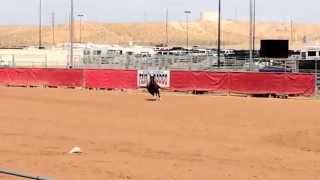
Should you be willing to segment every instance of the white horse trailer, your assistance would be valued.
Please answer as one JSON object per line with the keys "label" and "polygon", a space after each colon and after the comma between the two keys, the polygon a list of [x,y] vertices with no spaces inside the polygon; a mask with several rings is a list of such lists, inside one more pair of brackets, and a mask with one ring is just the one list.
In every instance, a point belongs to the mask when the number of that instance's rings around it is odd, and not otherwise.
{"label": "white horse trailer", "polygon": [[307,46],[303,48],[302,47],[301,53],[300,55],[302,60],[320,60],[320,46]]}

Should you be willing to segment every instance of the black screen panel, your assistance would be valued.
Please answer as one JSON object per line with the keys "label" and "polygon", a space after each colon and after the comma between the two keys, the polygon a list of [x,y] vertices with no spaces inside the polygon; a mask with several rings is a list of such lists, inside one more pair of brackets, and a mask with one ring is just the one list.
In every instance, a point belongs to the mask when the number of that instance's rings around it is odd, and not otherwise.
{"label": "black screen panel", "polygon": [[289,50],[289,41],[287,40],[261,40],[261,44],[260,55],[261,57],[270,58],[288,58]]}

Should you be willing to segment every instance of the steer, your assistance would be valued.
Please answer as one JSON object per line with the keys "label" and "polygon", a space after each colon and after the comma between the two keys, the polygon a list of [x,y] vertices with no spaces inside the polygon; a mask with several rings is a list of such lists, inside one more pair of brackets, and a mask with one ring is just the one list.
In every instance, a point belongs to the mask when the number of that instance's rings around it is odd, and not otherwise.
{"label": "steer", "polygon": [[149,93],[153,96],[156,96],[157,99],[158,97],[160,101],[160,87],[155,80],[155,75],[151,75],[150,78],[150,80],[147,85],[147,89]]}

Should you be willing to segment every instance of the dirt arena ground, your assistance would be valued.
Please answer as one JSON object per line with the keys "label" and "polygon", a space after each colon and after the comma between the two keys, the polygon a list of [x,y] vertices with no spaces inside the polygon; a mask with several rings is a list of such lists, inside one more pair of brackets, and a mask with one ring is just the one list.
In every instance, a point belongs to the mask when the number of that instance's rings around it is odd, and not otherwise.
{"label": "dirt arena ground", "polygon": [[[116,180],[121,179],[144,180],[260,180],[316,180],[320,178],[320,101],[314,100],[297,100],[263,99],[232,97],[194,96],[181,94],[165,93],[161,102],[149,101],[150,95],[138,92],[105,92],[58,89],[42,89],[14,88],[0,87],[0,167],[22,171],[35,175],[45,175],[60,180]],[[84,153],[80,155],[71,155],[67,153],[74,146],[80,146]],[[0,175],[0,179],[19,179]]]}

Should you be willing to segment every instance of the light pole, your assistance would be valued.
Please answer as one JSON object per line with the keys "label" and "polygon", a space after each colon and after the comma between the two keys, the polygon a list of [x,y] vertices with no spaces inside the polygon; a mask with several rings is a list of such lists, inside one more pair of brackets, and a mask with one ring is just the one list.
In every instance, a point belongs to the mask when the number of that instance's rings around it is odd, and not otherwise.
{"label": "light pole", "polygon": [[38,46],[40,46],[37,48],[41,49],[42,47],[42,0],[39,0],[39,42]]}
{"label": "light pole", "polygon": [[292,18],[290,21],[291,31],[291,39],[290,37],[291,43],[291,48],[293,48],[294,42],[294,26]]}
{"label": "light pole", "polygon": [[80,30],[80,34],[79,37],[80,35],[79,39],[80,45],[82,42],[82,19],[84,16],[84,14],[78,14],[78,16],[80,20],[80,28],[79,32]]}
{"label": "light pole", "polygon": [[52,44],[54,47],[55,43],[55,13],[54,12],[50,15],[52,15]]}
{"label": "light pole", "polygon": [[187,32],[186,30],[187,36],[187,50],[190,51],[188,50],[189,46],[189,14],[191,14],[191,11],[184,11],[184,12],[186,15],[186,28]]}
{"label": "light pole", "polygon": [[249,5],[250,11],[250,24],[249,22],[250,26],[249,41],[249,67],[250,71],[252,70],[253,62],[253,58],[252,60],[253,54],[253,11],[252,0],[248,0],[250,1],[250,7]]}
{"label": "light pole", "polygon": [[255,55],[255,47],[256,33],[256,0],[253,0],[253,50],[254,54],[252,55]]}
{"label": "light pole", "polygon": [[73,67],[73,58],[74,54],[73,50],[74,36],[74,4],[73,0],[70,0],[71,7],[70,12],[71,10],[70,15],[70,61],[69,68],[72,69]]}
{"label": "light pole", "polygon": [[217,53],[218,59],[217,63],[219,69],[221,64],[220,60],[221,44],[221,0],[219,0],[218,9],[218,46]]}
{"label": "light pole", "polygon": [[166,12],[166,46],[168,47],[169,46],[169,42],[168,29],[168,25],[169,11],[167,7]]}

